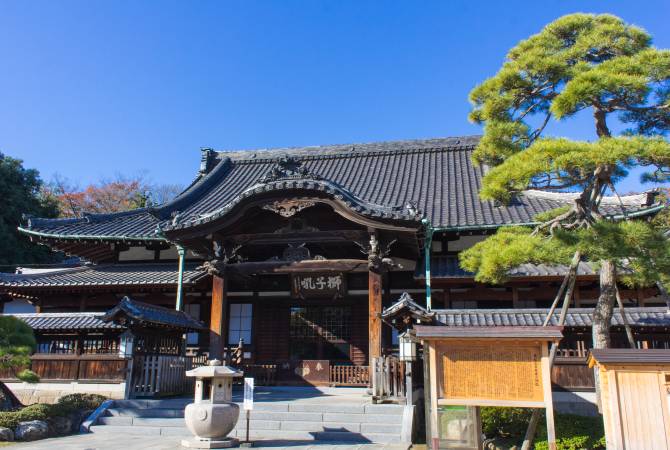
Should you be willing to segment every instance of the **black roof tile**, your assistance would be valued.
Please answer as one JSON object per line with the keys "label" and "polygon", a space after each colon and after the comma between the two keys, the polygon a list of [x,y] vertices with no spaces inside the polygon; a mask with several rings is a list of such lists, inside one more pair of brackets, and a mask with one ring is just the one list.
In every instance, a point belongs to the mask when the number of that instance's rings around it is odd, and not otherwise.
{"label": "black roof tile", "polygon": [[[542,326],[549,309],[532,308],[534,309],[463,309],[433,310],[437,322],[447,326]],[[625,309],[628,322],[631,326],[648,327],[670,327],[670,313],[667,308],[659,307],[629,307]],[[590,327],[592,323],[593,308],[569,308],[564,326],[571,327]],[[615,310],[612,321],[613,326],[624,326],[620,312]],[[555,311],[548,325],[557,326],[560,311]]]}
{"label": "black roof tile", "polygon": [[106,322],[119,322],[125,320],[139,324],[159,326],[185,330],[206,330],[207,328],[204,323],[193,318],[184,312],[175,310],[134,300],[128,297],[124,297],[118,305],[105,313],[101,319]]}
{"label": "black roof tile", "polygon": [[105,313],[87,312],[70,312],[66,313],[38,313],[16,314],[6,314],[15,317],[27,323],[33,330],[42,332],[51,331],[59,331],[88,330],[92,331],[97,330],[122,330],[126,327],[110,322],[106,322],[101,319]]}
{"label": "black roof tile", "polygon": [[[171,263],[137,263],[90,265],[29,274],[16,274],[0,273],[0,291],[15,288],[33,289],[63,287],[86,286],[126,286],[130,285],[147,286],[176,286],[178,273],[177,262]],[[185,265],[183,284],[187,286],[192,285],[207,276],[206,272],[197,268],[197,264],[190,263]]]}
{"label": "black roof tile", "polygon": [[[496,206],[493,202],[480,200],[478,194],[485,168],[472,163],[471,155],[479,140],[478,136],[433,139],[261,150],[217,152],[209,151],[203,153],[203,170],[193,184],[173,201],[159,207],[114,214],[90,215],[82,219],[29,219],[25,232],[48,238],[122,240],[161,239],[158,227],[168,230],[202,224],[225,214],[239,202],[259,193],[281,190],[309,190],[340,198],[361,214],[385,220],[417,221],[421,218],[428,219],[434,228],[483,228],[533,222],[536,213],[556,208],[570,201],[571,194],[524,193],[507,206]],[[282,158],[292,157],[299,164],[302,176],[285,177],[269,181],[263,179]],[[646,195],[624,197],[628,211],[648,208]],[[605,199],[605,211],[612,215],[620,212],[618,201]],[[408,208],[410,202],[418,207],[421,216],[413,216]]]}
{"label": "black roof tile", "polygon": [[[457,279],[462,278],[469,279],[474,278],[474,274],[465,270],[460,267],[458,257],[453,255],[439,255],[431,257],[431,279]],[[560,265],[534,264],[529,263],[520,265],[509,272],[510,278],[519,277],[562,277],[566,275],[568,270],[568,266]],[[599,274],[590,263],[585,262],[581,262],[578,267],[577,276],[596,276]],[[425,278],[425,261],[422,259],[417,266],[415,273],[415,278],[420,279]]]}

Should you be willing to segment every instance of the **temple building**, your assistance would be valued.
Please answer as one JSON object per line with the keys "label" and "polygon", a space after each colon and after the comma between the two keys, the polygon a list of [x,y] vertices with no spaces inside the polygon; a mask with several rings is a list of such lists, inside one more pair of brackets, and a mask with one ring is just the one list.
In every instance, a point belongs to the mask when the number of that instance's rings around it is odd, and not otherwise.
{"label": "temple building", "polygon": [[[445,324],[472,321],[493,325],[533,325],[551,303],[567,268],[526,264],[514,270],[506,284],[497,286],[479,284],[458,266],[458,254],[503,226],[532,225],[537,214],[572,203],[574,194],[526,191],[507,206],[481,200],[478,194],[486,168],[472,163],[471,155],[480,138],[471,136],[365,144],[241,151],[202,150],[200,170],[191,185],[175,199],[163,205],[112,214],[92,214],[76,219],[28,218],[20,230],[34,241],[87,261],[85,265],[39,273],[0,275],[0,298],[7,304],[27,301],[41,313],[93,312],[109,310],[126,295],[141,302],[180,309],[208,325],[210,331],[188,334],[189,352],[220,358],[243,341],[245,364],[277,366],[277,382],[333,383],[332,379],[305,368],[305,361],[319,361],[331,367],[345,366],[366,369],[372,358],[395,351],[398,332],[382,322],[382,312],[405,293]],[[620,286],[621,295],[629,311],[640,346],[668,347],[666,304],[655,288],[631,289]],[[588,312],[598,297],[598,273],[585,262],[579,269],[574,305],[563,344],[563,355],[584,358],[590,344]],[[602,200],[605,212],[612,216],[652,216],[664,206],[652,192]],[[582,382],[565,374],[559,379],[566,384]],[[620,338],[621,317],[615,321],[615,341]]]}

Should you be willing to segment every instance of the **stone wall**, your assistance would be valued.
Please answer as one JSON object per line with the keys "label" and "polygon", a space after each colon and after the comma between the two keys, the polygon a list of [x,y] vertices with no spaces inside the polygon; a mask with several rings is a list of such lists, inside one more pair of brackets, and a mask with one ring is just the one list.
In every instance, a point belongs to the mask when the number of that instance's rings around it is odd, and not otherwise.
{"label": "stone wall", "polygon": [[7,382],[6,385],[20,400],[25,405],[36,403],[54,403],[61,397],[68,394],[77,393],[84,393],[99,394],[111,399],[123,399],[125,391],[125,383],[81,383],[77,382],[61,383],[51,383],[41,382],[37,383],[15,382]]}

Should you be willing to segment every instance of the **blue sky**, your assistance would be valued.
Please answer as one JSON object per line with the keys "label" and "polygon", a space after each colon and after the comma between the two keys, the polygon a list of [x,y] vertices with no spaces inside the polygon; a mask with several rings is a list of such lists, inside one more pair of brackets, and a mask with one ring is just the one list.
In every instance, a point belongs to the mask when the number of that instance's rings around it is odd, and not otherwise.
{"label": "blue sky", "polygon": [[[24,159],[26,166],[38,168],[47,180],[57,173],[83,184],[119,174],[133,174],[144,171],[153,182],[187,184],[197,172],[200,147],[232,149],[325,144],[476,134],[481,130],[467,121],[469,89],[497,71],[507,50],[554,19],[570,12],[611,12],[651,32],[657,47],[670,48],[670,1],[404,1],[195,1],[4,1],[0,2],[0,152]],[[592,124],[588,118],[552,128],[553,132],[575,138],[592,138]],[[623,192],[639,188],[636,178],[620,187]]]}

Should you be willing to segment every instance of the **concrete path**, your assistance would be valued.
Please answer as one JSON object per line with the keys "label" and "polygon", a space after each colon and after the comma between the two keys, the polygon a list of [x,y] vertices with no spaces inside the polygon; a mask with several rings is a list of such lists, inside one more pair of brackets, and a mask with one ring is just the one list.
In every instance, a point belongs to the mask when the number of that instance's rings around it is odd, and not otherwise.
{"label": "concrete path", "polygon": [[[152,450],[185,450],[181,447],[179,438],[155,436],[137,436],[100,434],[90,433],[23,443],[15,443],[5,447],[9,450]],[[384,444],[364,444],[349,442],[299,441],[261,440],[254,443],[254,449],[291,450],[406,450],[408,445]]]}

